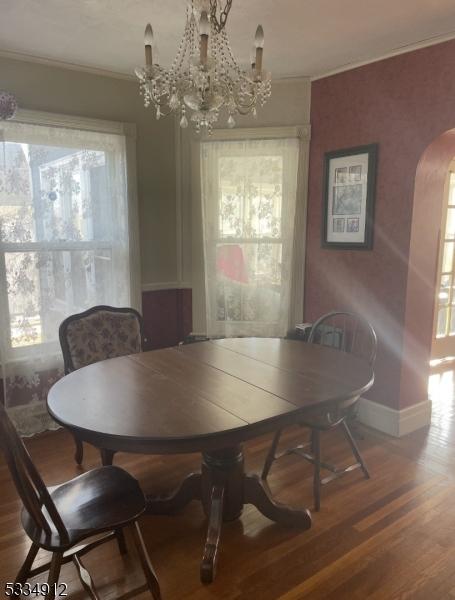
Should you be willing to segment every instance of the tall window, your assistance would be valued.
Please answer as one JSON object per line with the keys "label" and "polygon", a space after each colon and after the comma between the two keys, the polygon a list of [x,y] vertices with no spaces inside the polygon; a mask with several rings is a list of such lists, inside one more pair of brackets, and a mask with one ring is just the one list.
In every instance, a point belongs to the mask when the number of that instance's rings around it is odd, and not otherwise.
{"label": "tall window", "polygon": [[276,336],[284,335],[288,327],[296,197],[299,144],[298,139],[273,139],[240,141],[209,141],[201,144],[201,162],[206,288],[207,329],[208,335],[243,335]]}
{"label": "tall window", "polygon": [[[15,414],[26,404],[25,417],[33,413],[30,403],[45,418],[43,403],[50,383],[62,372],[58,336],[59,323],[67,316],[97,304],[126,305],[131,304],[129,265],[129,237],[125,147],[125,136],[37,125],[10,122],[0,125],[0,344],[7,403]],[[27,424],[18,422],[20,429],[27,431]],[[34,422],[32,428],[43,428]]]}

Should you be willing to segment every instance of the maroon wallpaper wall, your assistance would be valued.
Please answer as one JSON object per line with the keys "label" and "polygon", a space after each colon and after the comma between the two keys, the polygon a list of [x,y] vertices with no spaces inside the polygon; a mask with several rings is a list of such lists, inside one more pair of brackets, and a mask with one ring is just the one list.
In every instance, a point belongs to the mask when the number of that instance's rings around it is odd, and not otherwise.
{"label": "maroon wallpaper wall", "polygon": [[144,320],[144,326],[148,340],[147,350],[161,348],[176,345],[192,332],[192,289],[168,289],[142,292],[142,312]]}
{"label": "maroon wallpaper wall", "polygon": [[[431,188],[427,189],[427,209],[431,214],[431,227],[418,227],[419,237],[413,236],[414,244],[426,249],[431,259],[422,264],[416,262],[412,268],[426,270],[418,273],[416,277],[426,281],[426,287],[416,288],[412,302],[413,319],[406,318],[410,300],[407,296],[410,246],[416,173],[419,162],[427,147],[446,131],[455,127],[455,40],[378,62],[313,82],[312,87],[311,112],[312,134],[310,160],[305,302],[305,320],[312,320],[326,311],[336,308],[345,308],[362,312],[375,325],[379,338],[379,348],[376,366],[376,384],[367,397],[395,408],[400,408],[425,399],[425,377],[427,366],[428,348],[431,340],[432,308],[433,287],[435,260],[442,198],[439,190],[432,198]],[[375,216],[374,246],[372,251],[344,251],[321,248],[321,224],[323,155],[327,151],[371,143],[379,143]],[[401,387],[403,360],[411,364],[414,377],[420,373],[420,383],[411,391]],[[406,354],[402,353],[406,322]],[[412,355],[412,346],[419,346],[419,351]],[[421,292],[427,295],[419,307]],[[408,368],[407,383],[411,380]]]}

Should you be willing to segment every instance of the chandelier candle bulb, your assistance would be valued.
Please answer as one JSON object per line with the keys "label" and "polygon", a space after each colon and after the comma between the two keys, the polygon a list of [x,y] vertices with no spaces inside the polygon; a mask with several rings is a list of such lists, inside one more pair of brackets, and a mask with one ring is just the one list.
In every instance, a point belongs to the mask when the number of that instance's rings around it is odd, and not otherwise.
{"label": "chandelier candle bulb", "polygon": [[258,48],[263,48],[264,46],[264,32],[262,26],[263,25],[258,25],[255,34],[255,47]]}
{"label": "chandelier candle bulb", "polygon": [[210,28],[207,12],[202,10],[199,23],[200,43],[200,61],[202,65],[207,65],[208,47],[208,39]]}
{"label": "chandelier candle bulb", "polygon": [[254,44],[251,49],[250,56],[250,63],[253,71],[255,69],[256,63],[256,48]]}
{"label": "chandelier candle bulb", "polygon": [[152,55],[153,33],[152,27],[149,22],[146,27],[145,32],[144,38],[145,48],[145,60],[147,66],[152,66],[153,62]]}
{"label": "chandelier candle bulb", "polygon": [[255,66],[257,73],[260,74],[262,70],[263,46],[264,48],[264,34],[262,26],[258,25],[255,35],[255,45],[256,49]]}
{"label": "chandelier candle bulb", "polygon": [[206,35],[208,36],[210,32],[210,26],[207,13],[206,11],[202,11],[201,14],[199,22],[199,31],[200,35]]}

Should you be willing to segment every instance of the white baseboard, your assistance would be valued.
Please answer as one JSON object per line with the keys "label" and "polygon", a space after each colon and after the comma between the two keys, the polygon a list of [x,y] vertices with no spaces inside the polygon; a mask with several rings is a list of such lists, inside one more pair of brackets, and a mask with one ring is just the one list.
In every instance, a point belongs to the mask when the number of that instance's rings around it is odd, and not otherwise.
{"label": "white baseboard", "polygon": [[368,426],[395,437],[400,437],[431,424],[431,400],[424,401],[401,410],[396,410],[386,406],[361,397],[358,404],[358,417],[359,421]]}

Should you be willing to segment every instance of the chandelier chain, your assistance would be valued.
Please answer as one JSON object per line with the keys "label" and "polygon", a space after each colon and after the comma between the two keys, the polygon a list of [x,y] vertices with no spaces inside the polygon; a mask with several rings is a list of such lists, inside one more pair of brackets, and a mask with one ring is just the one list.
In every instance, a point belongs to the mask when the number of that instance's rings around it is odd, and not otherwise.
{"label": "chandelier chain", "polygon": [[211,21],[217,33],[220,33],[224,28],[226,24],[229,12],[231,8],[233,0],[226,0],[226,4],[224,8],[220,10],[220,14],[219,21],[217,15],[217,0],[210,0],[210,13]]}

